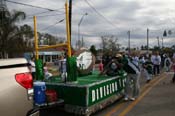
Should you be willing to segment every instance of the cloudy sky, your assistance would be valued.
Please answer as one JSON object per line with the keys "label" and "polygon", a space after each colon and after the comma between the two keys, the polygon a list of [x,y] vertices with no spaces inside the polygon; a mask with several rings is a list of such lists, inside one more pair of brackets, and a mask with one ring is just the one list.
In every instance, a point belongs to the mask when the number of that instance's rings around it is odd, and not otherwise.
{"label": "cloudy sky", "polygon": [[[88,15],[85,15],[80,26],[80,33],[81,37],[83,36],[86,46],[93,45],[99,46],[101,40],[99,36],[108,35],[116,35],[118,38],[118,42],[125,48],[128,44],[128,37],[127,33],[129,29],[131,32],[131,47],[139,47],[147,44],[146,37],[146,31],[149,27],[150,43],[150,48],[158,44],[157,37],[161,38],[160,39],[160,43],[162,43],[162,38],[164,30],[172,30],[172,34],[164,38],[164,46],[171,46],[175,44],[175,12],[175,0],[73,0],[72,33],[72,44],[75,45],[75,43],[78,39],[78,24],[80,20],[85,13],[88,13]],[[44,9],[34,8],[26,6],[16,4],[9,2],[6,3],[8,8],[11,10],[15,9],[16,10],[22,10],[27,14],[27,18],[20,24],[30,24],[33,28],[33,23],[32,16],[37,15],[38,31],[50,33],[56,36],[60,36],[65,37],[65,21],[52,26],[56,23],[65,18],[64,9],[64,5],[66,0],[8,0],[12,1],[28,4],[42,7],[55,10],[57,11],[49,11]]]}

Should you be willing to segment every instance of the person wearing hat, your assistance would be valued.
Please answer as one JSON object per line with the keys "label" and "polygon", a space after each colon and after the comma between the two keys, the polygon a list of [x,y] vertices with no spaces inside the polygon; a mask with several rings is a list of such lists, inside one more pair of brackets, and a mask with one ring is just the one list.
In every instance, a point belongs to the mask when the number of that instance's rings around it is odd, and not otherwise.
{"label": "person wearing hat", "polygon": [[116,57],[117,58],[121,58],[123,56],[120,54],[116,54],[115,58]]}
{"label": "person wearing hat", "polygon": [[120,54],[116,54],[116,56],[112,57],[112,59],[108,62],[106,66],[104,66],[104,70],[99,74],[107,74],[109,76],[116,76],[117,75],[119,70],[122,70],[123,65],[122,62],[122,55]]}

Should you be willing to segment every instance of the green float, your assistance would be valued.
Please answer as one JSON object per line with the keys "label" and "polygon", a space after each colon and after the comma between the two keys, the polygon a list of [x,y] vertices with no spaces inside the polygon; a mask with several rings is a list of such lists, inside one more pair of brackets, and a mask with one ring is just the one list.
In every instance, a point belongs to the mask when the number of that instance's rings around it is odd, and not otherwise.
{"label": "green float", "polygon": [[122,71],[120,72],[118,76],[114,77],[103,76],[99,76],[98,70],[91,75],[86,76],[77,78],[77,83],[62,83],[59,77],[52,77],[52,79],[46,82],[47,89],[51,89],[56,90],[57,93],[60,99],[63,99],[65,103],[65,110],[68,112],[74,113],[80,115],[85,115],[87,116],[103,108],[112,103],[123,96],[124,94],[124,89],[126,78],[126,73]]}

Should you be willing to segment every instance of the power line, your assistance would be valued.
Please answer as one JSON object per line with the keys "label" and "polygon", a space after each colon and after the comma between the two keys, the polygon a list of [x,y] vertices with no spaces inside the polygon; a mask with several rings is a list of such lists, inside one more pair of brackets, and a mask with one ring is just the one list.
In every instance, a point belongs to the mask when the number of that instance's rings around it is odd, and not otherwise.
{"label": "power line", "polygon": [[4,1],[8,2],[21,5],[26,6],[32,7],[36,8],[43,9],[51,11],[55,11],[57,10],[53,9],[43,7],[37,6],[32,5],[19,2],[18,2],[7,0]]}
{"label": "power line", "polygon": [[91,5],[93,4],[91,4],[86,0],[84,0],[89,6],[90,7],[100,16],[104,18],[103,19],[116,28],[118,28],[114,26],[116,25],[113,23],[108,19],[101,13],[94,7]]}
{"label": "power line", "polygon": [[[34,14],[30,14],[27,16],[34,16],[43,14],[47,13],[54,12],[56,11],[45,11],[43,12],[39,12]],[[65,12],[63,11],[58,11],[63,13]],[[62,8],[61,7],[61,9],[62,9]]]}
{"label": "power line", "polygon": [[[58,14],[46,15],[38,15],[37,17],[39,18],[44,17],[48,17],[55,16],[64,15],[66,13],[60,13],[62,14]],[[27,16],[28,18],[26,19],[32,19],[34,17],[32,16]]]}
{"label": "power line", "polygon": [[45,12],[40,12],[33,14],[29,14],[28,17],[33,16],[34,16],[47,13],[49,12],[53,12],[51,11],[43,11]]}
{"label": "power line", "polygon": [[[108,23],[114,27],[114,28],[118,28],[114,25],[116,24],[114,24],[103,15],[99,12],[98,13],[97,9],[95,9],[87,0],[83,1],[86,2],[86,4],[93,10],[91,11],[95,11],[95,13],[99,14],[97,16],[101,15],[100,16],[99,19],[103,21],[105,21],[103,20],[107,21],[107,23]],[[73,2],[73,5],[76,7],[81,9],[82,10],[86,10],[81,8],[82,7],[77,6],[75,2]],[[81,14],[75,14],[74,12],[74,15],[83,15]],[[92,14],[93,13],[89,13],[88,15]],[[98,22],[98,23],[103,24],[103,23]],[[101,18],[102,16],[103,18],[104,19]],[[81,0],[81,2],[82,2],[82,1]],[[87,2],[88,2],[89,3],[87,3]]]}
{"label": "power line", "polygon": [[62,22],[66,19],[65,18],[63,19],[59,20],[61,21],[56,22],[53,24],[46,27],[40,30],[42,31],[46,30]]}

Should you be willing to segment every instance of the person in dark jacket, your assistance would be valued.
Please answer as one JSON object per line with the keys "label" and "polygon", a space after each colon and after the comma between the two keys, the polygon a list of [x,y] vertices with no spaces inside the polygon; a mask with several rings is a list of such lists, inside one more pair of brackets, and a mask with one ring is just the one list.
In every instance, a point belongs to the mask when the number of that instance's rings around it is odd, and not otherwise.
{"label": "person in dark jacket", "polygon": [[173,59],[173,67],[174,75],[172,79],[172,82],[175,83],[175,59]]}
{"label": "person in dark jacket", "polygon": [[169,72],[171,68],[173,63],[172,62],[168,54],[167,55],[165,54],[164,67],[165,71]]}
{"label": "person in dark jacket", "polygon": [[[132,58],[128,58],[127,62],[125,63],[123,68],[128,74],[128,75],[126,79],[125,88],[125,96],[124,100],[127,101],[129,99],[133,101],[138,97],[139,93],[140,83],[139,85],[140,71],[139,65],[138,67],[132,60]],[[132,88],[133,90],[132,95],[133,96],[129,97],[129,91],[131,84],[133,84],[133,88]]]}
{"label": "person in dark jacket", "polygon": [[144,64],[143,63],[144,73],[147,81],[145,82],[148,83],[151,81],[153,73],[153,63],[151,62],[151,58],[148,58]]}

